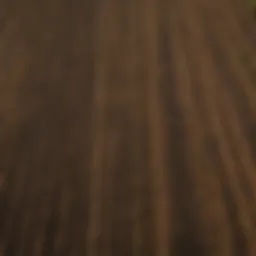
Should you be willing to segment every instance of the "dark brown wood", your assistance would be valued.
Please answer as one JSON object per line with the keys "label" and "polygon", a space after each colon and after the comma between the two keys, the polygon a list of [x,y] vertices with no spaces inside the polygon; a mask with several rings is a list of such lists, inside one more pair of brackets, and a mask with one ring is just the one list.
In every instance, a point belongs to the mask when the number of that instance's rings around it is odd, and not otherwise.
{"label": "dark brown wood", "polygon": [[0,0],[0,255],[11,256],[148,256],[194,256],[256,256],[256,47],[255,22],[248,7],[241,0],[131,0],[127,1],[111,0]]}

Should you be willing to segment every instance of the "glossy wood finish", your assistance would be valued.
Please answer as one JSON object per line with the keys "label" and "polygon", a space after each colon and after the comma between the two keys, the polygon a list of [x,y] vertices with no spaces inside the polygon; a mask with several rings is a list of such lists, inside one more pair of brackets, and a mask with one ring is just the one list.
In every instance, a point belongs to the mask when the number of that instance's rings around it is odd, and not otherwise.
{"label": "glossy wood finish", "polygon": [[0,175],[0,255],[11,256],[67,256],[145,256],[149,255],[164,256],[202,255],[213,256],[256,256],[256,251],[256,118],[256,44],[255,23],[249,10],[238,0],[131,0],[127,1],[109,0],[0,0]]}

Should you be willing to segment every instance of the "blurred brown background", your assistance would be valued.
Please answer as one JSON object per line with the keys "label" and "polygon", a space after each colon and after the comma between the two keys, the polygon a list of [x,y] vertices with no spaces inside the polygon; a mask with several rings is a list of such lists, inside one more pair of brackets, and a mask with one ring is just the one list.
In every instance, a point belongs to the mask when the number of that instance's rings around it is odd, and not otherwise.
{"label": "blurred brown background", "polygon": [[0,255],[7,256],[170,256],[256,256],[256,80],[256,30],[251,11],[243,0],[21,0],[0,0]]}

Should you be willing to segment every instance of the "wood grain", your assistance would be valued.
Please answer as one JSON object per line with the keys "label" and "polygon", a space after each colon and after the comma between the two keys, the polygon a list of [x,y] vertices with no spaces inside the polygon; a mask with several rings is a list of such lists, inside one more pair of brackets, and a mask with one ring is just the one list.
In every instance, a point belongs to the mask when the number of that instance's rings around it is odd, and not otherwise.
{"label": "wood grain", "polygon": [[240,0],[136,0],[125,1],[111,0],[22,0],[0,0],[0,255],[11,256],[84,256],[151,256],[185,255],[230,256],[256,256],[256,26],[250,7]]}

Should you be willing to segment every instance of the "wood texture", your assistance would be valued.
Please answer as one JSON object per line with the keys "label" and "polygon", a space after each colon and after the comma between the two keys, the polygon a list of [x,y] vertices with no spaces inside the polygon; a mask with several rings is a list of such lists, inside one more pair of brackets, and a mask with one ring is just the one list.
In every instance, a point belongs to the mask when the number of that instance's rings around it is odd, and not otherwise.
{"label": "wood texture", "polygon": [[145,256],[193,256],[256,256],[256,38],[255,23],[249,9],[242,0],[131,0],[127,1],[111,0],[0,0],[0,210],[0,255],[11,256]]}

